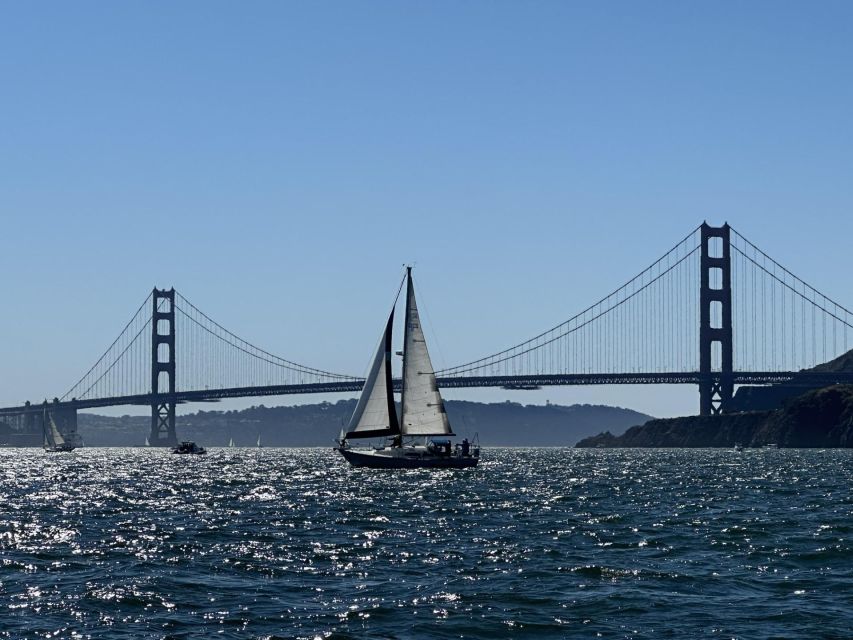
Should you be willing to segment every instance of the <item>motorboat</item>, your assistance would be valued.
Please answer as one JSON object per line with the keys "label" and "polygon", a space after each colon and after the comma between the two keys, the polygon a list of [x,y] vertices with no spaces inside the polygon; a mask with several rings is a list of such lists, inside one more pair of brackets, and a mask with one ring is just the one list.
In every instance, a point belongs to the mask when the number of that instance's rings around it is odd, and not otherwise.
{"label": "motorboat", "polygon": [[202,455],[207,453],[206,449],[197,445],[195,442],[189,441],[184,441],[172,449],[172,454],[197,455]]}

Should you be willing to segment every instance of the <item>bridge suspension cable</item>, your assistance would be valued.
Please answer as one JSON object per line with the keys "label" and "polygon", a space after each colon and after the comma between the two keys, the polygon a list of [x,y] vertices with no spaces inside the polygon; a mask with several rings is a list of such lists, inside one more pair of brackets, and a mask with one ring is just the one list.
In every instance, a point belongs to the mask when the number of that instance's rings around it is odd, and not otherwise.
{"label": "bridge suspension cable", "polygon": [[180,294],[176,292],[177,357],[177,380],[181,390],[199,390],[209,388],[229,388],[302,384],[361,380],[357,377],[335,373],[299,364],[271,353],[236,335],[208,316]]}
{"label": "bridge suspension cable", "polygon": [[473,376],[530,376],[546,374],[625,373],[649,371],[666,372],[692,371],[698,368],[697,348],[699,323],[698,286],[700,235],[698,226],[655,262],[620,287],[574,316],[547,331],[514,346],[485,357],[439,371],[437,375],[444,377]]}
{"label": "bridge suspension cable", "polygon": [[145,393],[150,386],[150,334],[151,316],[150,309],[152,294],[149,294],[116,338],[92,366],[60,399],[64,401],[73,398],[78,400],[141,393]]}
{"label": "bridge suspension cable", "polygon": [[733,339],[734,355],[737,370],[794,371],[814,367],[832,360],[850,349],[853,336],[853,313],[848,309],[801,279],[738,232],[732,228],[731,242]]}
{"label": "bridge suspension cable", "polygon": [[[493,379],[607,375],[618,382],[630,379],[696,379],[693,374],[700,373],[700,320],[700,299],[703,254],[709,269],[706,293],[710,295],[710,330],[724,329],[723,303],[731,293],[732,368],[726,375],[741,371],[754,379],[768,379],[813,366],[828,372],[835,366],[831,361],[853,347],[853,312],[802,280],[731,227],[727,246],[719,234],[707,238],[708,247],[702,247],[702,227],[697,227],[647,268],[603,298],[567,320],[534,337],[490,355],[435,372],[445,385],[464,386]],[[157,363],[175,363],[176,392],[229,391],[229,397],[321,385],[336,389],[356,388],[363,378],[303,365],[264,350],[225,328],[175,291],[174,309],[162,308],[172,296],[158,298],[158,323],[166,312],[174,311],[175,354],[168,353],[171,344],[158,340]],[[89,370],[62,396],[62,400],[143,399],[152,391],[152,294],[148,295],[117,337]],[[710,348],[711,372],[722,372],[722,341],[713,339]],[[673,374],[662,378],[647,374]]]}
{"label": "bridge suspension cable", "polygon": [[[357,381],[362,378],[327,371],[299,364],[262,349],[224,328],[184,297],[175,292],[176,369],[176,391],[199,391],[209,389],[296,385]],[[116,338],[88,371],[60,399],[92,400],[102,398],[142,396],[152,392],[152,294],[149,294]],[[166,311],[167,299],[158,301],[158,311]],[[162,344],[157,349],[168,349],[168,345]],[[168,354],[163,354],[163,361],[168,360]]]}
{"label": "bridge suspension cable", "polygon": [[[491,355],[436,372],[446,378],[476,378],[493,376],[526,378],[545,375],[694,372],[699,371],[700,283],[701,236],[698,227],[648,268],[605,297],[564,322],[532,338]],[[734,372],[793,372],[807,368],[829,369],[834,365],[821,366],[853,348],[853,312],[802,280],[732,228],[730,260]],[[710,328],[723,328],[722,304],[711,303]],[[709,269],[709,289],[724,289],[721,268]],[[711,371],[722,370],[722,353],[720,345],[712,345]],[[706,248],[709,256],[722,259],[720,238],[709,238],[720,246]]]}

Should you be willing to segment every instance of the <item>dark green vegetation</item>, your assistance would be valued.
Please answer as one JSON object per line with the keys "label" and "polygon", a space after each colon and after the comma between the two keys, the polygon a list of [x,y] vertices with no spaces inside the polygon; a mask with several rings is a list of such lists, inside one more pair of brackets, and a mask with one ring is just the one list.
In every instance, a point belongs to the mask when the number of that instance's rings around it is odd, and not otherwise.
{"label": "dark green vegetation", "polygon": [[[447,401],[446,406],[455,433],[461,437],[471,437],[477,432],[483,443],[492,446],[572,446],[580,439],[605,429],[619,434],[630,426],[648,420],[650,416],[618,407],[591,405],[523,405],[511,402],[487,404],[463,401]],[[236,446],[255,446],[259,435],[264,446],[330,446],[342,427],[346,425],[355,405],[355,400],[343,400],[338,402],[276,407],[259,406],[240,411],[205,411],[178,417],[176,426],[179,438],[197,441],[206,446],[226,446],[231,438]],[[125,446],[142,445],[150,427],[150,416],[126,416],[118,418],[79,413],[78,428],[87,446]]]}
{"label": "dark green vegetation", "polygon": [[[721,416],[693,416],[668,419],[654,419],[642,425],[633,427],[621,435],[606,432],[580,440],[577,447],[731,447],[738,443],[744,446],[759,446],[775,444],[781,447],[853,447],[853,385],[842,385],[820,388],[806,386],[804,377],[795,378],[789,383],[764,386],[746,386],[738,389],[729,413]],[[853,349],[832,360],[806,371],[827,373],[836,372],[853,372]]]}
{"label": "dark green vegetation", "polygon": [[652,420],[642,425],[630,428],[621,436],[605,433],[581,440],[577,447],[732,447],[736,442],[748,446],[762,446],[766,444],[776,444],[781,447],[853,447],[853,385],[837,385],[811,391],[787,401],[783,407],[775,410],[738,413],[719,416],[698,416]]}

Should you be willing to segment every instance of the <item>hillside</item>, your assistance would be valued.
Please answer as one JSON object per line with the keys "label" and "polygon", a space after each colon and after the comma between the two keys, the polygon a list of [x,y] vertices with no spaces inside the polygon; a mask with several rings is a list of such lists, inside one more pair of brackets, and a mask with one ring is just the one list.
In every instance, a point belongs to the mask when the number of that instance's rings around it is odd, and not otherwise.
{"label": "hillside", "polygon": [[[734,397],[730,408],[732,412],[759,411],[770,411],[781,407],[790,400],[819,387],[809,383],[807,379],[798,379],[799,373],[791,382],[787,383],[757,386],[743,386],[738,389]],[[801,371],[800,373],[820,373],[824,374],[845,373],[853,373],[853,349],[832,360]]]}
{"label": "hillside", "polygon": [[577,447],[730,447],[737,443],[752,447],[773,444],[783,447],[853,447],[853,385],[837,385],[808,392],[786,403],[783,408],[771,411],[709,416],[699,416],[652,420],[643,425],[630,428],[622,436],[604,433],[581,440]]}
{"label": "hillside", "polygon": [[[511,402],[487,404],[463,401],[447,401],[446,406],[451,423],[457,435],[471,437],[477,432],[482,443],[489,446],[572,446],[580,439],[604,430],[621,434],[627,427],[648,421],[651,417],[628,409],[595,405],[523,405]],[[255,446],[259,434],[264,446],[329,446],[347,422],[355,406],[355,400],[343,400],[338,402],[276,407],[259,406],[240,411],[205,411],[178,417],[176,425],[179,438],[195,440],[207,446],[225,446],[232,437],[236,446]],[[150,428],[150,418],[146,416],[126,416],[119,418],[80,413],[78,417],[78,429],[88,446],[125,446],[142,445]]]}

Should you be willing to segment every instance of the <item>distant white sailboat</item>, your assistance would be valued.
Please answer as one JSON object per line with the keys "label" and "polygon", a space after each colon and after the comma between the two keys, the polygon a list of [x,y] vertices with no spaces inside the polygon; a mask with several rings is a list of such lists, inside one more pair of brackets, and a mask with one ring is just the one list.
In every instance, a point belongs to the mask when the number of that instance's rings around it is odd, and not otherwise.
{"label": "distant white sailboat", "polygon": [[149,440],[148,436],[146,436],[144,446],[149,447],[151,446]]}
{"label": "distant white sailboat", "polygon": [[74,444],[66,441],[58,429],[52,417],[49,412],[45,410],[43,414],[43,434],[44,438],[43,447],[45,451],[52,452],[67,452],[72,451],[76,448]]}
{"label": "distant white sailboat", "polygon": [[259,433],[257,440],[257,448],[261,448],[262,447],[261,440],[261,436]]}
{"label": "distant white sailboat", "polygon": [[233,448],[234,447],[234,443],[233,438],[234,437],[230,438],[228,446],[229,448]]}
{"label": "distant white sailboat", "polygon": [[[402,415],[398,421],[394,400],[391,368],[392,334],[394,313],[392,309],[358,403],[352,416],[346,432],[339,440],[338,450],[352,465],[379,468],[413,468],[428,467],[459,468],[477,466],[480,448],[465,440],[453,449],[449,438],[453,434],[438,387],[419,317],[410,266],[405,276],[407,285],[402,388]],[[385,447],[354,449],[349,447],[348,439],[387,437],[391,439]]]}

